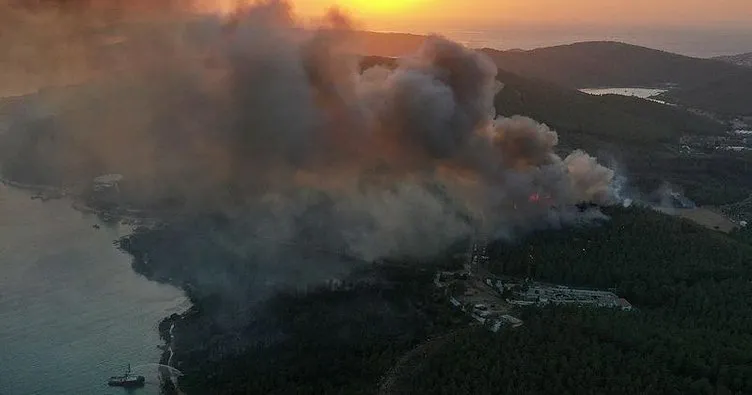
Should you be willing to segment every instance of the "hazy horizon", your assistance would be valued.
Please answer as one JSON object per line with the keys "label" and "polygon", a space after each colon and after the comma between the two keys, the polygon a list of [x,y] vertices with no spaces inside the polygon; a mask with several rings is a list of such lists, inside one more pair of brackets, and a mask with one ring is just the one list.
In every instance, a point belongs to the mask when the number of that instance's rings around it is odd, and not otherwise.
{"label": "hazy horizon", "polygon": [[326,9],[333,6],[339,7],[352,16],[360,29],[381,32],[398,32],[418,34],[438,33],[473,47],[490,47],[502,50],[511,49],[529,49],[587,41],[620,41],[695,57],[710,57],[752,52],[752,27],[748,22],[752,17],[752,2],[745,0],[722,0],[712,3],[696,0],[652,2],[645,0],[613,0],[607,4],[594,0],[577,0],[562,2],[549,0],[507,1],[473,0],[454,2],[447,0],[393,0],[379,1],[357,0],[295,0],[291,4],[305,18],[316,18]]}
{"label": "hazy horizon", "polygon": [[501,0],[465,0],[461,2],[447,0],[293,0],[293,5],[302,16],[316,16],[324,9],[334,6],[340,7],[373,28],[380,29],[384,26],[399,23],[406,23],[419,28],[434,28],[460,25],[517,24],[580,25],[615,27],[668,27],[693,29],[730,27],[747,28],[752,17],[752,4],[747,0],[718,0],[712,3],[702,0],[666,0],[659,2],[647,0],[613,0],[606,2],[599,0],[529,0],[523,1]]}
{"label": "hazy horizon", "polygon": [[367,29],[371,31],[419,34],[438,33],[473,48],[491,48],[501,50],[519,49],[526,50],[591,41],[615,41],[627,43],[698,58],[707,58],[739,54],[752,52],[752,30],[730,29],[704,30],[669,29],[640,30],[636,29],[597,29],[589,27],[573,28],[530,28],[510,27],[488,28],[459,28],[448,28],[443,31],[412,29]]}

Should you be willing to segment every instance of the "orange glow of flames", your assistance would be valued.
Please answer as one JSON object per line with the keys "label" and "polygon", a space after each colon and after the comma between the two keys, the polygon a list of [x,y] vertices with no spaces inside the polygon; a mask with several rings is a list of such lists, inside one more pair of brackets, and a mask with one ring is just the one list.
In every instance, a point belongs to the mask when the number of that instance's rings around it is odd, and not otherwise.
{"label": "orange glow of flames", "polygon": [[552,199],[552,198],[549,194],[541,195],[540,193],[537,192],[533,193],[527,198],[530,203],[550,203]]}

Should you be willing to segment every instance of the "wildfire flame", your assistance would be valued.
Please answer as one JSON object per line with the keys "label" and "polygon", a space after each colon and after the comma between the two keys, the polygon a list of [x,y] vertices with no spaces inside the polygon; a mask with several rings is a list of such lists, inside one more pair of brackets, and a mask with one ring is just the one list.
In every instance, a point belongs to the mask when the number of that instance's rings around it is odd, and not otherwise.
{"label": "wildfire flame", "polygon": [[528,198],[528,202],[538,204],[552,204],[552,196],[549,194],[542,194],[538,192],[536,192],[531,194]]}

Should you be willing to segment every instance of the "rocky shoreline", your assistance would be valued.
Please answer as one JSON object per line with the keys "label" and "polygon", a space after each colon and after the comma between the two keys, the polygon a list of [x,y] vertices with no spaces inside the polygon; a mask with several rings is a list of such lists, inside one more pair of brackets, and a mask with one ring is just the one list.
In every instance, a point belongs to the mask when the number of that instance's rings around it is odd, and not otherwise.
{"label": "rocky shoreline", "polygon": [[[172,367],[174,340],[174,328],[176,323],[182,318],[181,315],[175,313],[162,320],[159,324],[159,334],[164,343],[163,351],[158,364]],[[181,393],[178,388],[177,380],[173,377],[173,373],[168,369],[161,366],[159,369],[160,387],[163,394],[168,395],[177,395]]]}
{"label": "rocky shoreline", "polygon": [[69,195],[70,193],[69,189],[64,187],[56,187],[47,185],[23,183],[0,177],[0,183],[4,184],[4,185],[20,189],[36,192],[41,196],[45,196],[51,199],[54,198],[62,198]]}
{"label": "rocky shoreline", "polygon": [[[56,187],[47,185],[27,184],[0,177],[0,184],[10,187],[35,193],[31,198],[44,201],[67,198],[72,200],[71,208],[82,213],[95,215],[104,222],[117,222],[125,225],[155,227],[162,221],[152,216],[148,216],[143,212],[133,209],[121,208],[110,210],[92,207],[65,187]],[[159,336],[165,343],[158,347],[163,351],[158,364],[172,367],[174,343],[174,328],[176,323],[182,319],[182,315],[175,313],[165,318],[158,324]],[[168,395],[175,395],[182,394],[178,387],[177,376],[167,368],[160,367],[159,373],[161,393]],[[159,282],[159,280],[145,275],[148,280]]]}
{"label": "rocky shoreline", "polygon": [[45,201],[56,199],[70,198],[72,202],[71,207],[76,210],[83,213],[95,215],[104,222],[118,222],[125,225],[153,227],[162,222],[157,217],[142,210],[120,207],[113,209],[97,208],[88,204],[77,194],[69,187],[58,187],[46,185],[32,184],[28,184],[15,181],[4,178],[0,178],[0,183],[7,186],[36,193],[30,198]]}

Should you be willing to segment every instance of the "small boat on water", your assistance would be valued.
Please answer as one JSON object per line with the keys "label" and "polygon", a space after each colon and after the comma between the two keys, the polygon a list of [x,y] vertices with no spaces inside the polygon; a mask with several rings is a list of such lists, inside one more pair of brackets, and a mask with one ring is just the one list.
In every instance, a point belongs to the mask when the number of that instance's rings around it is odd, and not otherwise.
{"label": "small boat on water", "polygon": [[131,374],[131,368],[129,363],[127,369],[123,376],[112,376],[108,381],[108,385],[111,386],[127,387],[132,388],[139,387],[143,387],[145,383],[145,376],[135,375]]}

